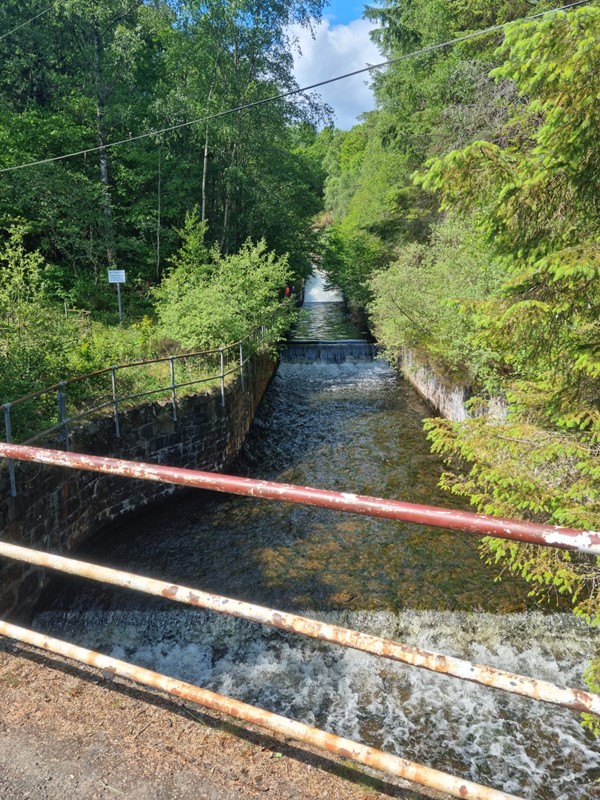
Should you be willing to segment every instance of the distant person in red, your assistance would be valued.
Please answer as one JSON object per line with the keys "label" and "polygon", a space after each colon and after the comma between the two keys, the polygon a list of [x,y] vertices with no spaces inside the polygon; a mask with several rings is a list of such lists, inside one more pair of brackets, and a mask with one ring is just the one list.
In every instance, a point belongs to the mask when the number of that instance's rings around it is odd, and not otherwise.
{"label": "distant person in red", "polygon": [[291,292],[291,290],[289,286],[286,286],[285,289],[285,296],[286,298],[290,296]]}

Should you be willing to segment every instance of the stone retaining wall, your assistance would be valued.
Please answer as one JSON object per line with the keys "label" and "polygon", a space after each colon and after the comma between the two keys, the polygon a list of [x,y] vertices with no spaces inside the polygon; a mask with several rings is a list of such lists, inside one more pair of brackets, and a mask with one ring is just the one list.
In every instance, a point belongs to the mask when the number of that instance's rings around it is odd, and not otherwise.
{"label": "stone retaining wall", "polygon": [[[170,402],[156,402],[120,412],[120,438],[116,439],[114,420],[107,415],[80,426],[72,432],[71,449],[77,452],[212,471],[221,471],[230,466],[240,451],[257,408],[275,368],[275,362],[267,358],[258,358],[246,366],[243,387],[239,378],[226,388],[224,406],[219,392],[192,395],[178,400],[177,421],[173,421],[173,410]],[[16,465],[17,497],[9,497],[6,467],[0,474],[0,536],[5,540],[33,548],[57,553],[68,552],[102,529],[106,524],[177,492],[174,486],[24,462]],[[35,603],[46,581],[44,571],[3,559],[0,563],[0,613],[4,614],[18,608],[19,614],[24,613]]]}
{"label": "stone retaining wall", "polygon": [[[454,382],[444,377],[433,367],[413,351],[405,349],[402,354],[401,362],[401,368],[403,375],[419,393],[442,417],[456,422],[465,420],[468,416],[472,416],[473,412],[468,409],[467,402],[474,395],[471,387]],[[503,397],[493,397],[486,401],[485,412],[478,412],[502,419],[506,417],[506,404]]]}
{"label": "stone retaining wall", "polygon": [[444,380],[436,370],[416,355],[413,351],[405,349],[402,354],[401,367],[403,375],[414,387],[435,409],[441,416],[454,421],[462,421],[468,417],[466,403],[470,395],[467,387]]}

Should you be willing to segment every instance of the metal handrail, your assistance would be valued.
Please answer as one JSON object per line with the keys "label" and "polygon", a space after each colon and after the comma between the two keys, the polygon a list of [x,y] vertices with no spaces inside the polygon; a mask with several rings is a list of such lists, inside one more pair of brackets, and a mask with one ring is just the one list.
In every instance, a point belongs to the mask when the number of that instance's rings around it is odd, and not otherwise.
{"label": "metal handrail", "polygon": [[102,670],[110,675],[121,677],[258,726],[282,736],[313,745],[372,768],[445,793],[463,800],[524,800],[513,795],[460,778],[334,734],[256,707],[243,702],[73,644],[0,620],[0,635]]}
{"label": "metal handrail", "polygon": [[[55,394],[58,408],[58,422],[26,439],[25,444],[34,444],[50,434],[60,432],[65,451],[70,449],[70,433],[69,426],[105,409],[112,408],[116,437],[120,439],[120,428],[119,409],[125,404],[161,393],[170,393],[173,420],[177,422],[177,390],[212,382],[220,381],[221,405],[225,406],[225,383],[229,376],[239,373],[244,389],[244,368],[252,356],[244,352],[244,345],[253,342],[259,343],[267,338],[268,323],[290,306],[288,297],[266,322],[256,326],[243,338],[214,349],[175,354],[159,358],[149,359],[115,365],[70,378],[0,405],[0,411],[4,416],[5,441],[12,444],[14,427],[11,422],[11,410],[28,402]],[[148,366],[154,364],[168,364],[170,381],[167,385],[123,395],[118,392],[117,373],[130,369]],[[111,388],[106,395],[106,401],[78,411],[71,415],[67,413],[67,390],[69,386],[110,374]],[[218,356],[220,363],[219,371],[213,375],[204,375],[194,380],[176,380],[175,363],[200,358],[207,359]],[[9,480],[11,497],[16,495],[14,465],[9,461]],[[295,303],[297,298],[292,296],[291,301]]]}
{"label": "metal handrail", "polygon": [[[240,340],[222,346],[222,347],[210,350],[190,352],[182,354],[174,354],[164,357],[114,365],[70,378],[18,398],[0,405],[0,411],[4,411],[8,407],[12,408],[23,403],[61,389],[62,387],[95,377],[110,373],[114,370],[120,370],[153,364],[204,356],[218,355],[221,351],[225,352],[250,340],[256,332],[261,330],[265,327],[261,324]],[[221,377],[217,375],[212,378]]]}
{"label": "metal handrail", "polygon": [[582,690],[558,686],[550,682],[488,666],[473,663],[467,660],[416,647],[296,614],[264,607],[259,605],[140,575],[0,541],[0,556],[37,566],[166,599],[172,601],[247,620],[409,665],[575,711],[600,715],[600,695]]}
{"label": "metal handrail", "polygon": [[[417,648],[286,612],[278,611],[162,581],[0,542],[0,555],[41,566],[254,621],[466,680],[579,711],[600,713],[600,696],[583,690],[564,688],[550,683]],[[0,444],[0,457],[215,490],[219,491],[324,507],[367,515],[429,524],[508,539],[546,544],[591,554],[600,552],[600,533],[567,529],[383,499],[178,468],[15,445]],[[192,701],[299,740],[320,746],[356,761],[450,794],[455,797],[477,800],[517,800],[514,796],[431,769],[212,692],[0,620],[0,634],[96,667]]]}
{"label": "metal handrail", "polygon": [[489,516],[472,512],[336,491],[170,466],[20,445],[4,444],[0,442],[0,458],[39,463],[106,474],[205,489],[212,491],[333,509],[345,512],[461,531],[473,534],[564,549],[594,556],[600,555],[600,532],[562,527],[541,523]]}

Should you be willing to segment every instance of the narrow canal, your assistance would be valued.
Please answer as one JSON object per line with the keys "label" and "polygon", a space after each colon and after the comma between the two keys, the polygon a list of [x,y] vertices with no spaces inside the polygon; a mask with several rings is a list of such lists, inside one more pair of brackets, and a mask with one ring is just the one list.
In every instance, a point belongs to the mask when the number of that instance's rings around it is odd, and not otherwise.
{"label": "narrow canal", "polygon": [[[494,572],[480,560],[474,536],[272,502],[195,493],[178,499],[108,531],[85,551],[90,560],[286,610],[301,610],[318,617],[402,641],[571,686],[579,686],[586,661],[599,647],[599,638],[571,615],[531,607],[524,583],[507,579],[494,583]],[[51,587],[33,624],[37,629],[134,662],[441,769],[535,800],[582,800],[598,796],[594,781],[600,777],[598,742],[581,728],[577,714],[247,623],[116,590],[90,587],[90,583],[62,578]],[[436,487],[443,465],[430,452],[421,424],[431,411],[385,361],[281,362],[255,421],[237,469],[242,474],[300,484],[446,506],[453,501]],[[304,318],[295,330],[296,339],[361,339],[365,333],[352,325],[342,303],[317,280],[308,287]]]}

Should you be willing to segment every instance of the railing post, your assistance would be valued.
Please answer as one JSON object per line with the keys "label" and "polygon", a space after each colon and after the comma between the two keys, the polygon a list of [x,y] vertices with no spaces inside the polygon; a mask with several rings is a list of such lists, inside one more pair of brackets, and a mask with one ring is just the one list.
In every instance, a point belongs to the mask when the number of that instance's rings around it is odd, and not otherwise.
{"label": "railing post", "polygon": [[[11,407],[11,403],[5,403],[4,408],[5,436],[7,444],[10,444],[12,439],[10,411]],[[16,487],[15,473],[14,466],[14,462],[12,459],[8,459],[9,483],[9,495],[15,498],[17,494]]]}
{"label": "railing post", "polygon": [[116,376],[116,367],[112,365],[111,370],[111,376],[112,392],[114,413],[115,427],[115,434],[117,438],[120,438],[120,427],[119,423],[118,402],[118,398]]}
{"label": "railing post", "polygon": [[66,382],[64,381],[60,383],[60,389],[57,396],[58,416],[58,421],[61,426],[65,450],[69,452],[69,438],[68,419],[66,411],[66,397],[65,390]]}
{"label": "railing post", "polygon": [[220,374],[221,382],[221,402],[223,408],[225,405],[225,371],[224,356],[224,352],[223,348],[220,348],[220,360],[221,376]]}
{"label": "railing post", "polygon": [[241,340],[239,346],[240,366],[241,386],[243,391],[245,390],[244,375],[244,366],[243,345]]}
{"label": "railing post", "polygon": [[175,375],[174,357],[172,355],[169,359],[170,367],[171,391],[171,395],[173,411],[173,421],[176,422],[177,420],[176,390]]}

